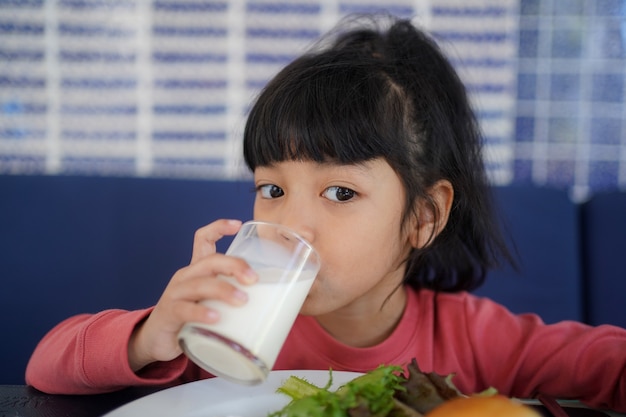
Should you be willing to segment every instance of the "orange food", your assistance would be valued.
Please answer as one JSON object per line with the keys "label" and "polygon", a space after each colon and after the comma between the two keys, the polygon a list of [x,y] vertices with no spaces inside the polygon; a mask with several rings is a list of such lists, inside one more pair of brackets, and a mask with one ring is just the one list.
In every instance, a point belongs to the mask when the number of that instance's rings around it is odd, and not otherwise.
{"label": "orange food", "polygon": [[491,396],[475,396],[454,398],[445,402],[425,415],[427,417],[540,417],[540,414],[534,409],[502,395],[495,395]]}

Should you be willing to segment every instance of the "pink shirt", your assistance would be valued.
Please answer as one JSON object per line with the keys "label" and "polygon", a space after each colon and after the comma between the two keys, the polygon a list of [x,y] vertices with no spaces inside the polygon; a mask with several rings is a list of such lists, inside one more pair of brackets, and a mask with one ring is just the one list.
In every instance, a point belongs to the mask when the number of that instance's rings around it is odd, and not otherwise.
{"label": "pink shirt", "polygon": [[[422,371],[443,374],[455,373],[454,382],[461,391],[471,393],[493,386],[505,395],[528,398],[540,392],[560,398],[577,398],[593,406],[626,411],[626,330],[612,326],[591,327],[577,322],[563,322],[547,326],[535,315],[514,315],[497,303],[465,293],[452,294],[409,290],[408,303],[402,319],[390,337],[376,346],[365,348],[354,348],[336,341],[311,317],[299,316],[273,369],[328,369],[366,372],[382,364],[407,365],[415,356]],[[36,348],[26,370],[27,383],[43,391],[52,393],[85,394],[111,391],[134,385],[175,385],[211,376],[182,355],[174,361],[150,365],[135,375],[128,365],[127,346],[133,327],[149,314],[150,309],[139,311],[108,310],[94,315],[79,315],[62,322],[48,333]]]}

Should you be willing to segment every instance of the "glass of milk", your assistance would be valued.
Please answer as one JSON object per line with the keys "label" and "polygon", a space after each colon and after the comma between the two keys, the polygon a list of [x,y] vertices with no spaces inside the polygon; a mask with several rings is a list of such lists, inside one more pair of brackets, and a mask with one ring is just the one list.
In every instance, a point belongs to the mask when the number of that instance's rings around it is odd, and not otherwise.
{"label": "glass of milk", "polygon": [[260,221],[251,221],[243,224],[227,251],[227,255],[244,258],[259,277],[258,283],[247,286],[240,285],[233,277],[217,276],[248,293],[248,302],[242,306],[232,306],[218,300],[207,300],[202,303],[219,311],[221,316],[216,324],[188,323],[179,331],[178,340],[185,354],[198,365],[212,374],[243,384],[251,385],[263,382],[271,369],[319,270],[320,264],[318,255],[310,244],[298,234],[284,226]]}

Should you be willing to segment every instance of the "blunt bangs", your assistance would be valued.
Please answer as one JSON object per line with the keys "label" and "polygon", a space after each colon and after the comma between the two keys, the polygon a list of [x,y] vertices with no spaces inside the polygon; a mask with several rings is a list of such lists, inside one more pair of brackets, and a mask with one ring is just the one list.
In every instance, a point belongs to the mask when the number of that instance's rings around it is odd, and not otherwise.
{"label": "blunt bangs", "polygon": [[322,54],[302,57],[286,67],[265,87],[251,111],[244,132],[244,158],[249,168],[253,171],[258,167],[289,160],[307,160],[345,164],[357,163],[380,157],[387,157],[405,142],[401,137],[407,134],[403,130],[404,106],[396,88],[392,88],[391,81],[380,69],[380,60],[366,60],[363,56],[353,57],[336,54]]}

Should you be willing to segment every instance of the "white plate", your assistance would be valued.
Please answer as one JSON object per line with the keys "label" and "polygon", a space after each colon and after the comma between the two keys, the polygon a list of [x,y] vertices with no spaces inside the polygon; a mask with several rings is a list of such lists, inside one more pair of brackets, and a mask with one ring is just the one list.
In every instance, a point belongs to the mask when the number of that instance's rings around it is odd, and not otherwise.
{"label": "white plate", "polygon": [[[102,417],[135,417],[139,416],[162,417],[228,417],[232,416],[241,417],[265,417],[270,413],[279,410],[289,402],[289,397],[283,394],[276,393],[277,388],[291,375],[301,377],[318,386],[325,386],[329,378],[329,371],[272,371],[264,383],[254,386],[242,386],[220,378],[215,378],[188,383],[151,394],[120,407]],[[339,386],[360,375],[361,373],[333,371],[333,384],[331,389],[335,389]]]}

